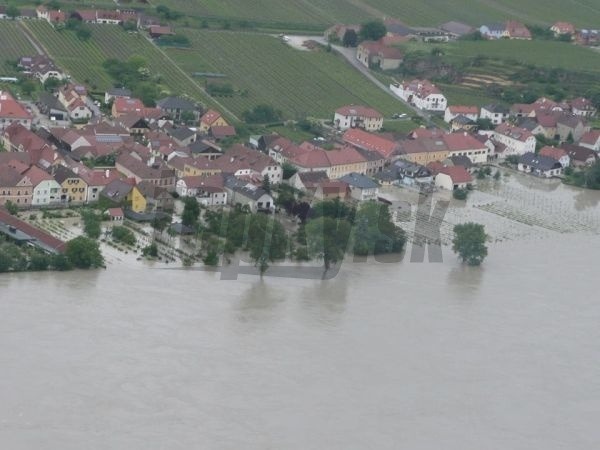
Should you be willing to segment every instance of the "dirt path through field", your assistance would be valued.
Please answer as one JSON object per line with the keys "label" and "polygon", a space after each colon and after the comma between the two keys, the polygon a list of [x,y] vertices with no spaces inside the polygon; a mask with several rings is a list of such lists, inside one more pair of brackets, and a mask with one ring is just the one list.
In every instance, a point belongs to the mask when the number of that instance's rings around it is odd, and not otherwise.
{"label": "dirt path through field", "polygon": [[31,32],[27,27],[24,21],[18,21],[18,25],[21,31],[26,38],[32,45],[35,49],[38,55],[45,55],[50,56],[47,51],[42,44],[37,42],[33,36]]}

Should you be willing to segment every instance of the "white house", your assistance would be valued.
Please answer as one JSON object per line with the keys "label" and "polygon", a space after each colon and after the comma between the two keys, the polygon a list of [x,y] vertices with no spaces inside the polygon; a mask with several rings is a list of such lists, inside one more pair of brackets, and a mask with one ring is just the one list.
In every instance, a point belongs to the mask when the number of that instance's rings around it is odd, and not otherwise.
{"label": "white house", "polygon": [[419,109],[430,111],[445,111],[447,107],[447,99],[435,85],[426,80],[418,80],[416,79],[409,82],[398,83],[390,85],[390,90],[396,95],[405,101]]}
{"label": "white house", "polygon": [[88,120],[92,117],[92,112],[88,106],[82,101],[82,100],[78,99],[73,102],[67,107],[69,114],[70,119],[75,121]]}
{"label": "white house", "polygon": [[591,149],[597,152],[600,152],[600,130],[592,130],[585,133],[581,138],[578,145]]}
{"label": "white house", "polygon": [[36,166],[31,166],[24,174],[31,180],[33,187],[32,206],[45,206],[55,204],[60,202],[61,191],[62,187],[51,175]]}
{"label": "white house", "polygon": [[252,184],[236,178],[232,176],[228,176],[225,180],[224,186],[227,193],[227,199],[229,204],[234,206],[238,204],[242,206],[247,206],[251,212],[266,211],[273,211],[275,208],[273,197],[265,190]]}
{"label": "white house", "polygon": [[469,172],[462,166],[451,166],[447,167],[438,168],[438,173],[435,178],[435,185],[440,188],[451,191],[459,189],[466,189],[472,181],[472,178]]}
{"label": "white house", "polygon": [[504,106],[496,104],[492,104],[481,107],[480,118],[483,119],[489,119],[493,125],[500,125],[508,119],[509,115],[509,109]]}
{"label": "white house", "polygon": [[444,135],[443,140],[448,150],[448,157],[459,156],[467,156],[473,164],[479,164],[486,163],[491,153],[487,145],[476,138],[472,135],[466,132],[457,132]]}
{"label": "white house", "polygon": [[446,108],[444,116],[444,121],[449,124],[452,120],[461,115],[473,121],[477,121],[479,117],[479,110],[477,106],[452,105]]}
{"label": "white house", "polygon": [[525,129],[504,123],[498,126],[493,133],[494,139],[506,146],[504,153],[505,156],[514,155],[522,155],[529,152],[535,152],[536,142],[535,136]]}
{"label": "white house", "polygon": [[483,37],[490,39],[500,39],[506,37],[508,37],[508,33],[507,29],[506,24],[502,23],[493,23],[491,24],[482,25],[479,29],[479,31]]}
{"label": "white house", "polygon": [[376,200],[379,192],[379,186],[375,181],[364,175],[356,173],[351,173],[340,178],[339,180],[348,184],[351,193],[351,197],[359,201]]}
{"label": "white house", "polygon": [[541,156],[548,157],[553,159],[559,162],[563,168],[570,167],[570,158],[568,154],[564,149],[549,146],[545,146],[540,149],[538,155]]}
{"label": "white house", "polygon": [[552,158],[534,154],[536,153],[528,152],[520,157],[518,165],[518,170],[527,173],[546,178],[559,175],[562,173],[563,169],[562,165],[556,160]]}
{"label": "white house", "polygon": [[222,174],[218,174],[211,176],[194,176],[184,177],[177,181],[176,186],[176,192],[182,197],[195,197],[198,202],[205,206],[222,206],[227,204],[227,193],[224,187]]}
{"label": "white house", "polygon": [[365,106],[357,105],[351,105],[347,106],[344,106],[336,110],[334,116],[334,124],[338,130],[344,130],[359,127],[364,129],[367,131],[379,131],[383,126],[383,115],[376,110]]}

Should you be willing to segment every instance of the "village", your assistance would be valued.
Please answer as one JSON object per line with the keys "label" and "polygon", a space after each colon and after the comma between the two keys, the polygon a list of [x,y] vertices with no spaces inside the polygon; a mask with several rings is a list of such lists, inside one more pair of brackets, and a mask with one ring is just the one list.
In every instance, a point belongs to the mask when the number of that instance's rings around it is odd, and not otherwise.
{"label": "village", "polygon": [[[425,79],[411,79],[389,85],[389,92],[416,111],[438,119],[442,126],[416,125],[409,134],[384,130],[384,115],[375,108],[359,104],[340,105],[327,120],[317,121],[313,138],[298,142],[277,133],[241,135],[226,112],[206,106],[186,96],[166,96],[150,107],[121,85],[106,91],[101,102],[88,95],[89,87],[75,81],[46,55],[23,55],[17,63],[22,74],[42,84],[55,79],[56,89],[40,93],[36,102],[21,101],[8,91],[0,91],[0,205],[0,231],[9,238],[29,242],[49,252],[60,252],[65,244],[58,238],[82,234],[83,220],[67,232],[63,226],[41,228],[40,218],[57,209],[57,218],[74,217],[63,212],[96,208],[103,217],[106,237],[113,225],[125,224],[144,242],[156,221],[166,221],[170,233],[183,236],[196,233],[181,217],[185,199],[194,199],[202,210],[242,209],[255,214],[277,214],[287,219],[290,233],[297,230],[298,219],[288,200],[292,191],[293,203],[309,205],[334,200],[354,205],[372,201],[395,205],[396,191],[438,196],[462,203],[481,181],[511,170],[540,178],[554,178],[577,184],[600,160],[600,131],[589,124],[598,113],[590,98],[579,97],[559,102],[543,97],[527,104],[451,105],[437,84]],[[427,41],[451,39],[475,31],[454,21],[436,29],[404,29],[400,23],[387,21],[387,35],[377,42],[367,40],[357,45],[356,59],[366,67],[393,68],[402,63],[402,53],[390,45],[416,35]],[[130,12],[85,10],[71,16],[84,23],[121,24],[131,20],[140,26],[141,17]],[[487,38],[531,39],[525,26],[511,20],[502,26],[485,25],[478,31]],[[560,23],[551,28],[556,35],[567,35],[587,46],[590,32]],[[36,17],[56,25],[66,20],[65,13],[38,6]],[[151,39],[175,34],[169,26],[152,23],[144,25]],[[325,32],[343,39],[352,26],[337,26]],[[179,253],[193,259],[192,250]],[[163,254],[177,254],[166,246]],[[403,120],[407,114],[397,114],[395,118]],[[397,210],[393,219],[400,224]]]}

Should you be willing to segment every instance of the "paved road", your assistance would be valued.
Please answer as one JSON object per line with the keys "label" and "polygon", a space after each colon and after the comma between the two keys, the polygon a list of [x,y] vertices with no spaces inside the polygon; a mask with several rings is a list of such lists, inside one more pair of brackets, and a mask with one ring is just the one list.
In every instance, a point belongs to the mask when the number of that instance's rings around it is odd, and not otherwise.
{"label": "paved road", "polygon": [[[423,118],[429,126],[436,126],[434,122],[431,119],[431,115],[423,111],[416,108],[394,94],[391,90],[372,74],[370,70],[355,58],[356,50],[353,48],[349,48],[337,45],[331,45],[332,49],[341,55],[356,69],[360,72],[374,84],[403,104],[417,115]],[[325,38],[318,36],[294,36],[295,39],[312,40],[320,44],[325,46],[329,44]]]}

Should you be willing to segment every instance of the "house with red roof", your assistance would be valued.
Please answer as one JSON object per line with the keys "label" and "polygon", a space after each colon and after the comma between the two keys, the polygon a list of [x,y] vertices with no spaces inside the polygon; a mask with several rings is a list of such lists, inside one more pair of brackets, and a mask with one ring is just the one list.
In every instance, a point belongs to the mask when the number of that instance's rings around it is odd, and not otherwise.
{"label": "house with red roof", "polygon": [[367,131],[379,131],[383,126],[383,115],[375,109],[360,105],[348,105],[337,109],[334,115],[334,126],[340,130],[346,130],[350,128],[361,128]]}
{"label": "house with red roof", "polygon": [[435,177],[435,186],[439,188],[451,191],[459,189],[466,189],[473,180],[471,174],[462,166],[448,166],[444,167],[437,167],[438,174]]}
{"label": "house with red roof", "polygon": [[31,129],[32,116],[20,103],[15,100],[9,92],[0,90],[0,131],[4,130],[14,122],[19,123],[28,129]]}
{"label": "house with red roof", "polygon": [[474,164],[485,163],[488,161],[490,154],[489,148],[483,143],[467,132],[459,132],[442,135],[442,138],[448,149],[448,157],[466,156]]}
{"label": "house with red roof", "polygon": [[222,173],[234,175],[236,177],[242,177],[255,178],[261,181],[266,175],[272,184],[279,184],[283,179],[283,169],[270,157],[261,152],[249,148],[239,144],[235,144],[223,155],[216,159],[210,162],[214,168],[219,169]]}
{"label": "house with red roof", "polygon": [[570,167],[570,158],[568,154],[564,149],[551,146],[543,146],[538,153],[539,156],[550,158],[559,162],[563,168]]}
{"label": "house with red roof", "polygon": [[60,23],[64,23],[66,20],[66,12],[59,10],[52,10],[43,5],[41,5],[36,8],[36,14],[38,19],[45,20],[49,23],[53,25]]}
{"label": "house with red roof", "polygon": [[527,40],[531,40],[532,38],[531,32],[529,30],[523,23],[514,20],[510,20],[505,23],[506,34],[509,39]]}
{"label": "house with red roof", "polygon": [[366,67],[377,67],[383,70],[394,70],[399,67],[403,60],[403,53],[397,48],[387,46],[380,41],[363,41],[357,46],[356,58]]}
{"label": "house with red roof", "polygon": [[116,118],[125,115],[132,113],[142,115],[145,107],[142,101],[136,98],[122,97],[116,97],[113,102],[111,112],[112,116]]}
{"label": "house with red roof", "polygon": [[5,205],[8,201],[21,208],[31,207],[32,197],[33,185],[27,173],[28,166],[15,160],[7,163],[0,165],[0,205]]}
{"label": "house with red roof", "polygon": [[504,157],[511,155],[522,155],[526,153],[535,151],[536,139],[534,135],[526,129],[511,125],[507,123],[503,123],[496,128],[493,133],[493,139],[507,146],[503,154]]}
{"label": "house with red roof", "polygon": [[558,21],[549,28],[553,32],[555,37],[559,37],[562,35],[567,35],[572,37],[576,34],[576,30],[575,26],[571,23],[567,22]]}
{"label": "house with red roof", "polygon": [[229,124],[218,111],[213,110],[209,109],[200,118],[198,131],[201,133],[207,134],[213,126],[228,126]]}
{"label": "house with red roof", "polygon": [[61,201],[61,185],[55,180],[53,176],[33,164],[24,174],[29,178],[32,184],[32,197],[31,206],[49,206],[55,204],[59,204]]}
{"label": "house with red roof", "polygon": [[427,80],[416,79],[406,82],[390,84],[390,89],[393,93],[418,109],[430,111],[445,111],[447,107],[447,99],[436,85]]}
{"label": "house with red roof", "polygon": [[587,148],[591,149],[597,152],[600,152],[600,130],[595,129],[587,132],[583,135],[577,145]]}
{"label": "house with red roof", "polygon": [[571,108],[571,112],[575,115],[582,117],[591,117],[595,116],[597,112],[596,108],[590,100],[584,97],[582,97],[571,100],[569,104]]}
{"label": "house with red roof", "polygon": [[190,196],[196,198],[199,203],[205,206],[222,206],[227,204],[227,193],[224,186],[224,178],[223,174],[216,174],[207,176],[190,176],[181,178],[177,183],[176,188],[177,193],[182,197]]}
{"label": "house with red roof", "polygon": [[66,243],[54,237],[48,233],[29,224],[8,213],[5,209],[0,207],[0,232],[6,235],[10,238],[22,242],[26,242],[49,253],[62,253],[65,251]]}

